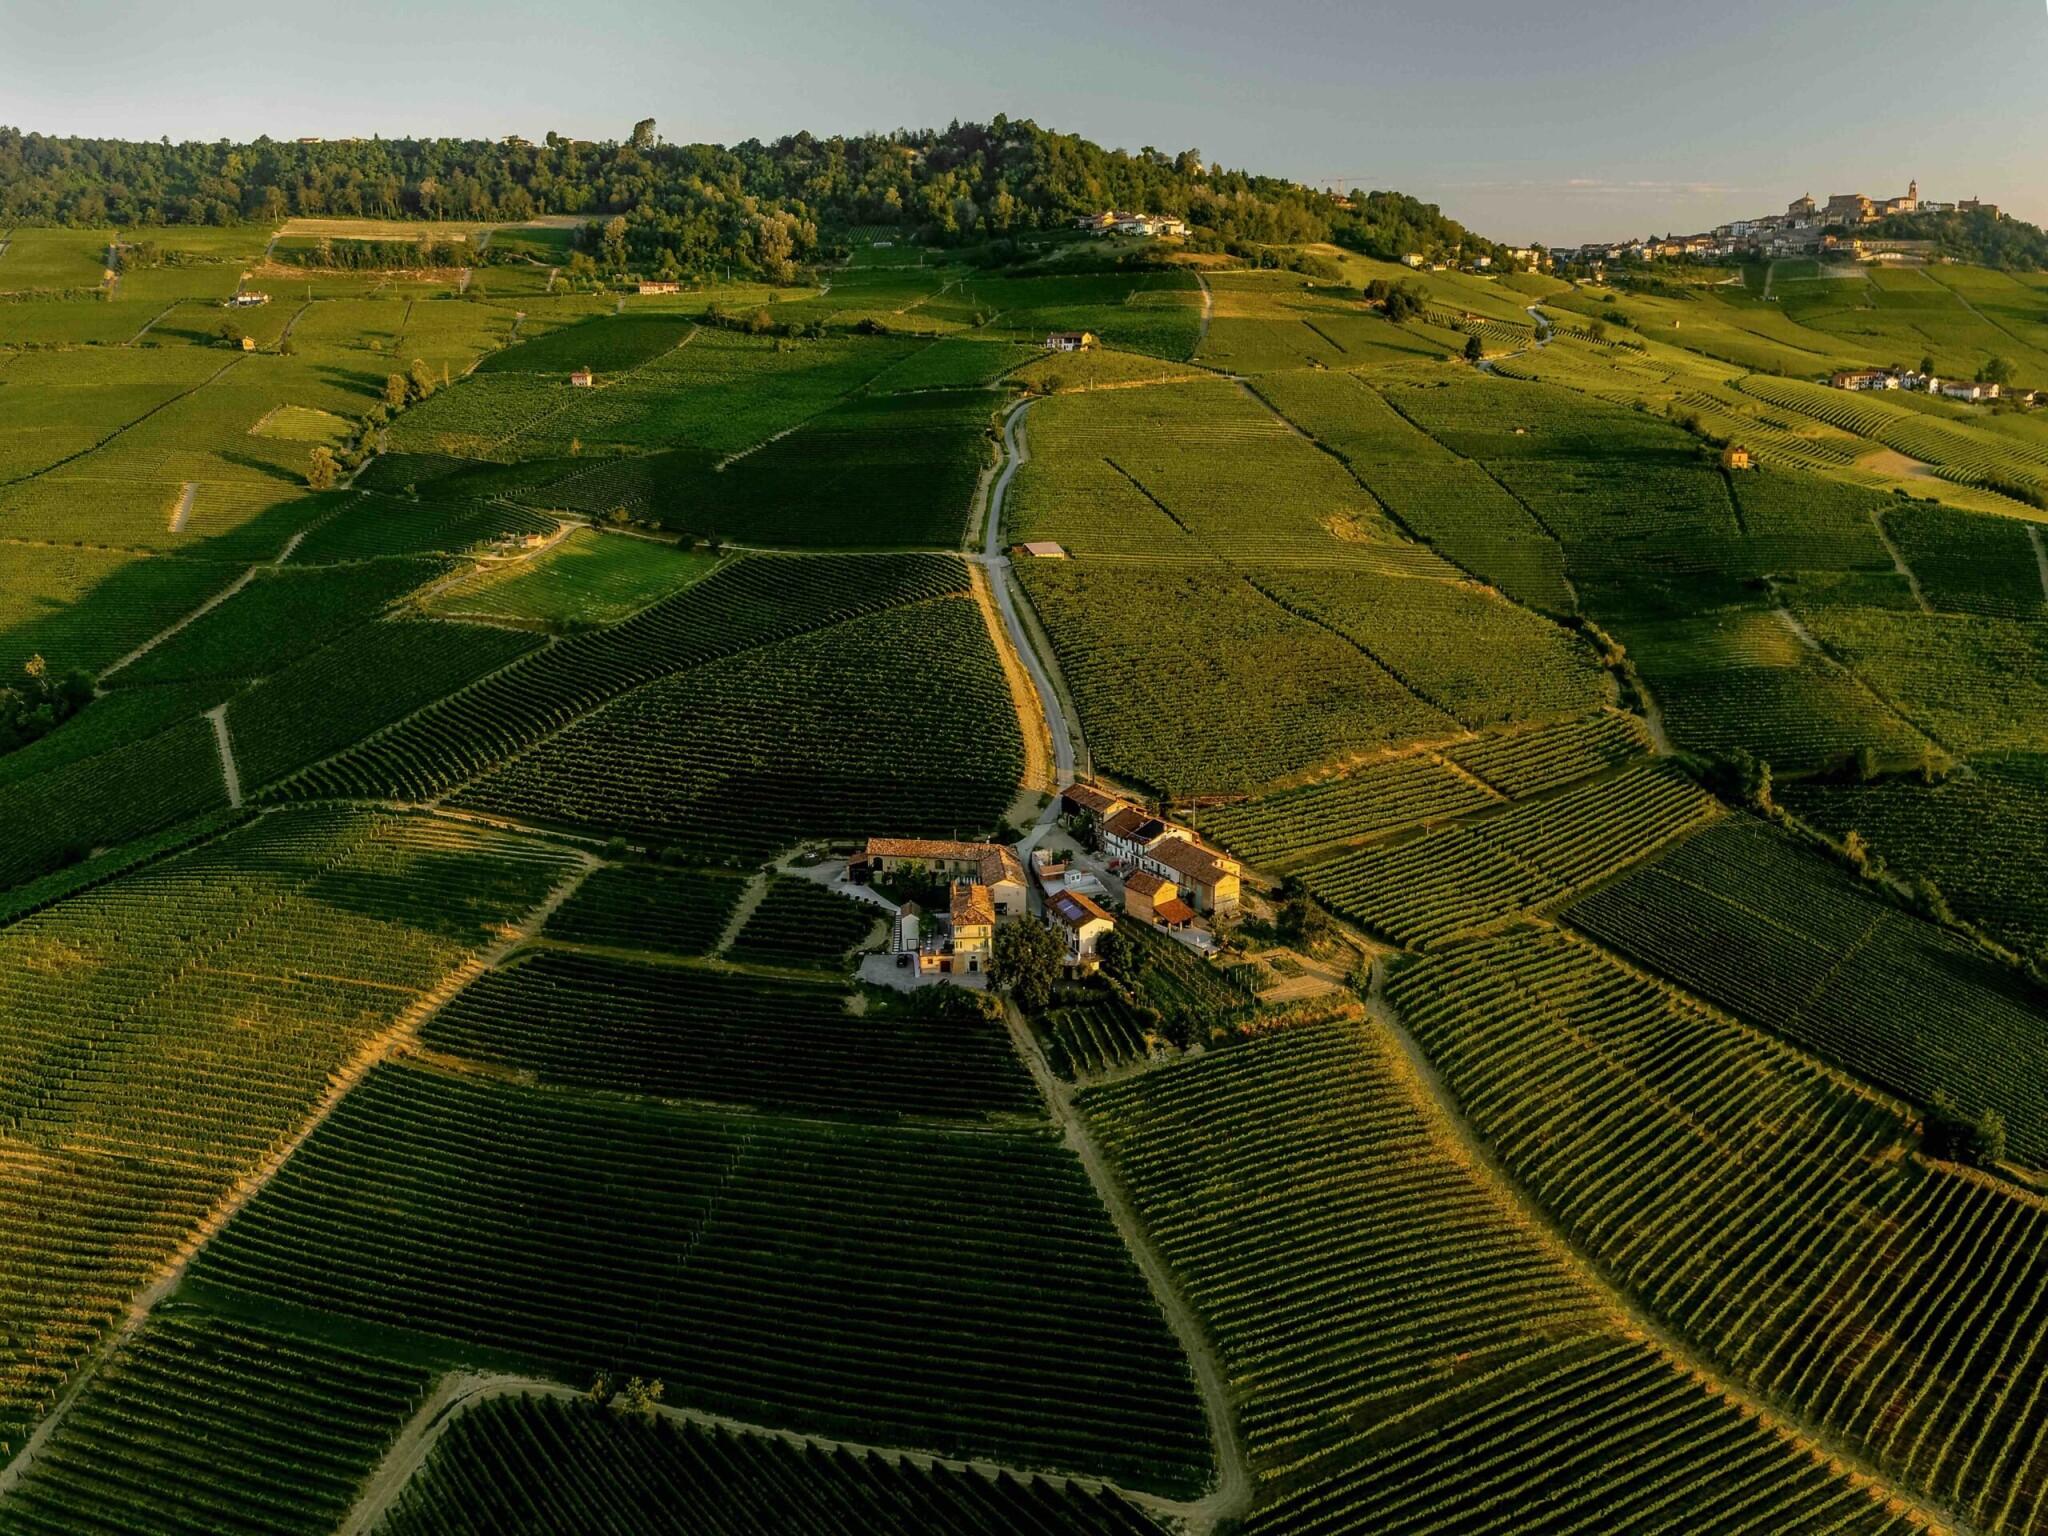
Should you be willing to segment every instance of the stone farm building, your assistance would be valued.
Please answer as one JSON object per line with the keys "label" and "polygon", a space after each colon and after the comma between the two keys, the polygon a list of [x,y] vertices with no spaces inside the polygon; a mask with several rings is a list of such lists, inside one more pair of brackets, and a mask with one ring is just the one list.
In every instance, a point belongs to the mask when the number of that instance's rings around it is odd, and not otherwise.
{"label": "stone farm building", "polygon": [[1124,882],[1126,914],[1136,920],[1175,931],[1185,930],[1193,925],[1196,914],[1186,902],[1180,899],[1178,882],[1141,868],[1129,875]]}
{"label": "stone farm building", "polygon": [[1091,350],[1097,346],[1097,339],[1094,333],[1087,331],[1053,332],[1048,335],[1043,345],[1046,350],[1061,352],[1073,352]]}
{"label": "stone farm building", "polygon": [[1024,867],[1014,850],[1002,844],[926,839],[878,837],[868,839],[865,850],[849,863],[848,878],[856,884],[868,884],[875,876],[902,872],[923,873],[950,881],[966,880],[986,889],[997,917],[1020,915],[1027,910],[1027,891]]}
{"label": "stone farm building", "polygon": [[1242,894],[1242,866],[1233,858],[1207,846],[1192,829],[1167,820],[1090,784],[1070,785],[1062,797],[1070,810],[1093,819],[1100,849],[1125,873],[1127,888],[1132,873],[1146,873],[1175,885],[1174,897],[1202,914],[1230,916],[1238,911]]}
{"label": "stone farm building", "polygon": [[951,888],[949,918],[950,952],[953,970],[978,973],[986,970],[993,951],[993,937],[997,919],[997,910],[988,886],[966,879],[955,880]]}

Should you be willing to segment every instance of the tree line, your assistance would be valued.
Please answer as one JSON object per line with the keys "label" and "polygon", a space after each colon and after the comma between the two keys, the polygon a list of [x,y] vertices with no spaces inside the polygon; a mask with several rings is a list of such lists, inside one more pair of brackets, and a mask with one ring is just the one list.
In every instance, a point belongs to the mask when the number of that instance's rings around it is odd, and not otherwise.
{"label": "tree line", "polygon": [[1344,198],[1291,181],[1208,163],[1198,150],[1114,149],[998,114],[991,122],[847,137],[801,134],[728,146],[665,143],[647,118],[620,141],[590,142],[548,133],[544,141],[382,138],[305,142],[260,138],[249,144],[59,138],[0,126],[0,216],[18,222],[94,226],[273,224],[294,216],[513,222],[545,214],[583,216],[616,233],[611,254],[642,269],[701,274],[724,266],[774,277],[820,254],[828,238],[862,226],[882,226],[934,244],[971,245],[1069,225],[1080,215],[1111,209],[1178,216],[1189,223],[1198,243],[1298,244],[1327,239],[1390,260],[1409,251],[1499,253],[1431,205],[1391,191]]}

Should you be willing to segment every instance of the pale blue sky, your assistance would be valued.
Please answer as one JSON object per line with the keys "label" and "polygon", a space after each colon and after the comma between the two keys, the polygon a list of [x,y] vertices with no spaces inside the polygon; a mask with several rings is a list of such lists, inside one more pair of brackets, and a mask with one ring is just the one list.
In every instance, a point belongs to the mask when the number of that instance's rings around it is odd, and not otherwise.
{"label": "pale blue sky", "polygon": [[1929,198],[1984,197],[2048,223],[2048,7],[2040,0],[1415,0],[1184,0],[1176,5],[1108,1],[779,0],[398,3],[394,0],[293,7],[208,0],[0,0],[0,122],[60,133],[185,137],[410,134],[622,136],[638,116],[656,116],[665,137],[726,142],[807,128],[824,135],[1012,113],[1121,147],[1200,148],[1208,158],[1312,181],[1341,176],[1421,194],[1497,239],[1562,241],[1701,227],[1739,214],[1772,211],[1804,191],[1897,194],[1914,175]]}

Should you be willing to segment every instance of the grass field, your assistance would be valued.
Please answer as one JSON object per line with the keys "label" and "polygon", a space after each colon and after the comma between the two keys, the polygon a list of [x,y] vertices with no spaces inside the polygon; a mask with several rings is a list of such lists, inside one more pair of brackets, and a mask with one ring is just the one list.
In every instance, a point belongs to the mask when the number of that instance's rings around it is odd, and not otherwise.
{"label": "grass field", "polygon": [[601,625],[614,623],[696,581],[716,567],[715,557],[681,551],[665,543],[578,529],[535,559],[501,571],[491,570],[438,591],[429,604],[430,611],[450,616],[524,622],[539,625]]}

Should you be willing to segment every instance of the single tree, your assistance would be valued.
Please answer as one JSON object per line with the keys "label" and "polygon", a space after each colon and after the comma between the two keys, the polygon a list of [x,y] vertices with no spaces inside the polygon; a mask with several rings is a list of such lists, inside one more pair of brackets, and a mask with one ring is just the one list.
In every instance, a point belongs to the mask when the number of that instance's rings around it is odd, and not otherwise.
{"label": "single tree", "polygon": [[430,366],[423,359],[415,359],[411,367],[407,393],[409,399],[416,400],[425,400],[434,393],[436,385]]}
{"label": "single tree", "polygon": [[1117,985],[1127,988],[1134,984],[1140,956],[1136,946],[1122,930],[1113,929],[1098,938],[1096,952],[1103,975]]}
{"label": "single tree", "polygon": [[1067,947],[1060,932],[1040,921],[1027,917],[1001,926],[996,930],[991,969],[991,978],[1027,1011],[1042,1008],[1049,1001],[1053,984],[1058,980]]}
{"label": "single tree", "polygon": [[312,450],[306,477],[308,488],[314,491],[330,491],[338,482],[340,475],[339,465],[333,451],[325,445],[316,445]]}
{"label": "single tree", "polygon": [[1464,348],[1464,356],[1468,362],[1477,363],[1483,359],[1484,353],[1483,343],[1480,336],[1476,334],[1469,335]]}
{"label": "single tree", "polygon": [[1935,361],[1931,354],[1923,355],[1920,365],[1919,372],[1924,375],[1933,376],[1936,370]]}

